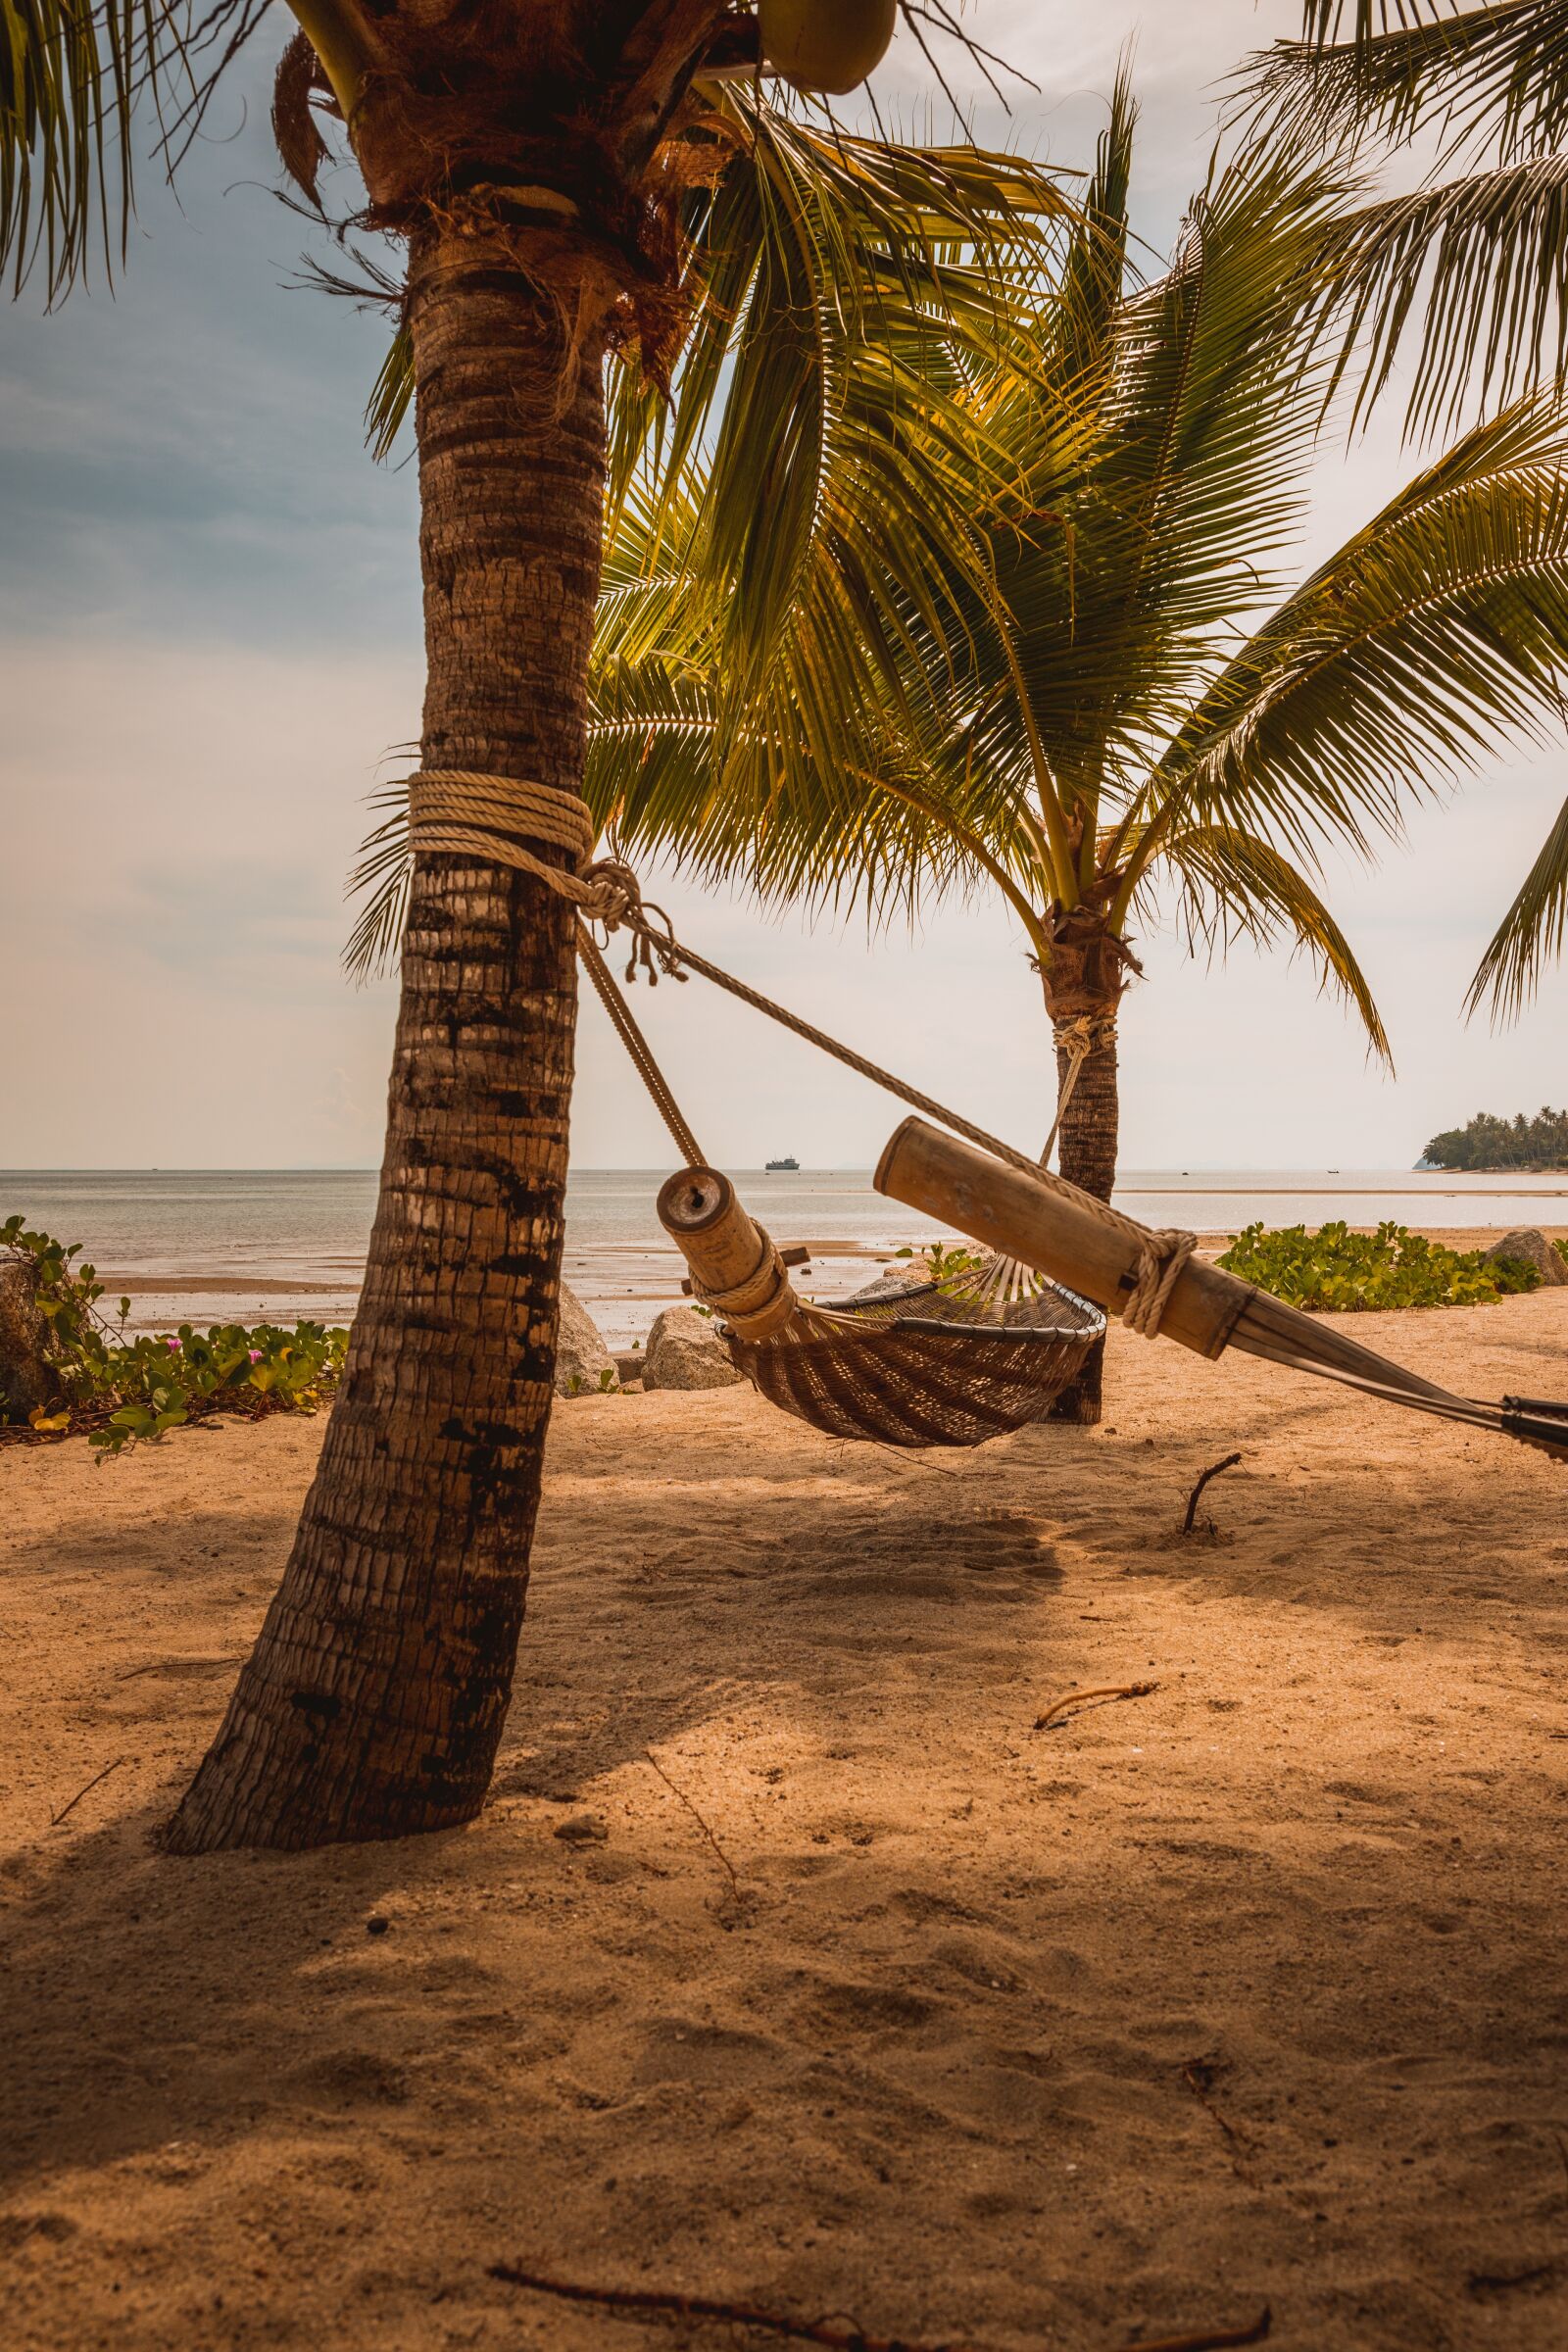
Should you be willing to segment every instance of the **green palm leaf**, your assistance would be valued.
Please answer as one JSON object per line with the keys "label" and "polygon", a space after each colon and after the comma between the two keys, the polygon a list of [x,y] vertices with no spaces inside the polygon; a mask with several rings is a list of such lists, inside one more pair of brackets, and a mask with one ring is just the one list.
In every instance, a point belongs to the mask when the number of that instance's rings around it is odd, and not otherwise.
{"label": "green palm leaf", "polygon": [[1472,1012],[1489,998],[1494,1018],[1511,1019],[1519,1015],[1549,960],[1560,954],[1568,928],[1568,806],[1565,802],[1535,863],[1485,953],[1466,998],[1466,1009]]}
{"label": "green palm leaf", "polygon": [[1175,815],[1188,808],[1210,815],[1262,809],[1284,838],[1299,846],[1334,831],[1364,847],[1372,833],[1395,831],[1408,799],[1473,769],[1503,739],[1544,740],[1556,729],[1568,645],[1568,418],[1555,402],[1537,396],[1474,430],[1339,550],[1255,634],[1219,675],[1159,761],[1153,788]]}
{"label": "green palm leaf", "polygon": [[85,270],[95,250],[110,276],[123,254],[133,204],[133,132],[140,118],[157,123],[157,149],[170,170],[196,136],[217,81],[267,14],[266,0],[220,0],[205,10],[193,0],[0,0],[0,268],[9,268],[18,290],[38,263],[52,300]]}
{"label": "green palm leaf", "polygon": [[1412,367],[1406,422],[1412,434],[1453,429],[1462,413],[1494,399],[1509,400],[1544,374],[1561,376],[1568,354],[1568,156],[1548,155],[1500,166],[1352,212],[1324,236],[1317,267],[1339,349],[1337,375],[1354,368],[1360,378],[1358,410],[1365,411],[1385,392],[1402,356]]}
{"label": "green palm leaf", "polygon": [[1265,100],[1326,136],[1357,130],[1370,123],[1391,139],[1404,139],[1433,120],[1443,122],[1449,142],[1484,142],[1505,156],[1544,153],[1561,144],[1568,127],[1568,0],[1491,0],[1485,6],[1458,7],[1437,0],[1421,15],[1396,0],[1305,0],[1303,40],[1278,43],[1258,60],[1255,72]]}
{"label": "green palm leaf", "polygon": [[[1240,156],[1193,207],[1172,268],[1149,287],[1123,295],[1104,342],[1104,380],[1092,446],[1064,467],[1039,437],[1033,398],[1025,390],[1012,405],[1017,440],[1054,460],[1030,471],[1030,527],[1018,528],[1004,511],[994,533],[999,590],[1014,621],[1022,683],[1057,787],[1094,827],[1102,792],[1147,763],[1149,748],[1181,722],[1193,691],[1214,667],[1214,639],[1274,587],[1276,564],[1299,524],[1306,479],[1300,453],[1323,399],[1323,378],[1291,329],[1300,273],[1317,248],[1339,192],[1331,174],[1306,173],[1259,149]],[[981,764],[995,761],[1017,714],[1000,698],[978,714],[971,747]]]}
{"label": "green palm leaf", "polygon": [[1398,148],[1429,124],[1441,126],[1441,161],[1421,190],[1353,213],[1325,241],[1318,269],[1303,288],[1326,336],[1339,341],[1339,368],[1359,375],[1361,412],[1388,390],[1401,357],[1411,365],[1406,425],[1415,434],[1453,430],[1462,413],[1512,399],[1547,372],[1560,378],[1568,356],[1568,172],[1562,153],[1568,132],[1568,0],[1499,0],[1467,9],[1435,2],[1419,13],[1397,5],[1308,0],[1304,39],[1279,45],[1253,62],[1250,94],[1272,136],[1305,145],[1377,139]]}
{"label": "green palm leaf", "polygon": [[1163,864],[1182,885],[1181,910],[1190,943],[1222,953],[1240,935],[1266,946],[1283,936],[1294,940],[1318,968],[1322,989],[1337,991],[1360,1018],[1373,1051],[1393,1070],[1392,1047],[1368,982],[1347,939],[1310,882],[1267,841],[1237,826],[1198,825],[1175,831],[1164,848]]}

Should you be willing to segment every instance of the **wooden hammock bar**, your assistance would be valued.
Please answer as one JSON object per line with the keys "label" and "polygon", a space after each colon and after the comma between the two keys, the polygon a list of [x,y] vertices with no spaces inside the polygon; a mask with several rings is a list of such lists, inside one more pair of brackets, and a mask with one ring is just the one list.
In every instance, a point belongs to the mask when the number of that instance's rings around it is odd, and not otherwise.
{"label": "wooden hammock bar", "polygon": [[[1137,1254],[1127,1239],[1087,1201],[1081,1206],[1070,1195],[912,1116],[891,1138],[872,1180],[877,1192],[960,1230],[1002,1254],[1012,1256],[1116,1314],[1135,1285]],[[1503,1432],[1568,1459],[1568,1422],[1561,1408],[1510,1397],[1499,1406],[1459,1397],[1212,1264],[1190,1258],[1177,1276],[1164,1308],[1159,1334],[1212,1359],[1231,1347],[1291,1368],[1335,1379],[1394,1402]]]}

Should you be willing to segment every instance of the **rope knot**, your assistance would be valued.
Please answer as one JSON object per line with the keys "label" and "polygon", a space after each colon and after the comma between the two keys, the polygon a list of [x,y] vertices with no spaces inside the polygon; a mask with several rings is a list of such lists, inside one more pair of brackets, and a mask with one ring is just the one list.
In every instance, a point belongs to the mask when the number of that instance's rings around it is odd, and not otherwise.
{"label": "rope knot", "polygon": [[[420,769],[408,779],[411,846],[417,851],[466,855],[530,874],[611,934],[625,925],[635,940],[625,975],[629,983],[641,968],[655,986],[661,973],[684,981],[669,918],[662,908],[644,903],[635,871],[616,854],[586,863],[597,837],[593,819],[579,794],[535,782],[472,771]],[[542,860],[529,843],[564,851],[569,868]]]}
{"label": "rope knot", "polygon": [[591,894],[581,901],[581,911],[589,919],[601,922],[609,936],[623,926],[631,932],[632,946],[623,977],[633,984],[640,969],[646,973],[650,986],[657,986],[661,973],[684,983],[689,976],[679,965],[671,919],[662,907],[644,901],[634,869],[613,854],[589,865],[581,878]]}
{"label": "rope knot", "polygon": [[1149,1338],[1156,1338],[1171,1292],[1196,1248],[1197,1236],[1178,1229],[1162,1229],[1143,1235],[1133,1288],[1124,1305],[1122,1319],[1129,1328]]}

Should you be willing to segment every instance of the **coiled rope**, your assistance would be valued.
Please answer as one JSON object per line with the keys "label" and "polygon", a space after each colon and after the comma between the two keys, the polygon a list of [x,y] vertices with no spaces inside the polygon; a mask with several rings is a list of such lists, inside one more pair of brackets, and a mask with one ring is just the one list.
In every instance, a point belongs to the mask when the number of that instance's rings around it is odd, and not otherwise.
{"label": "coiled rope", "polygon": [[[592,981],[687,1165],[703,1165],[703,1155],[587,925],[596,920],[611,934],[623,927],[634,936],[627,980],[641,967],[655,983],[660,973],[684,980],[687,967],[992,1155],[1027,1172],[1040,1184],[1087,1208],[1128,1243],[1136,1261],[1122,1319],[1133,1331],[1155,1338],[1173,1287],[1196,1247],[1196,1235],[1177,1229],[1151,1230],[1095,1198],[677,942],[664,910],[644,903],[635,872],[615,858],[588,861],[596,838],[592,818],[578,795],[543,784],[466,770],[421,769],[409,778],[411,847],[415,852],[465,855],[529,873],[578,910],[577,947]],[[1052,1142],[1082,1064],[1095,1044],[1095,1023],[1085,1018],[1070,1033],[1071,1067]],[[536,857],[529,843],[561,850],[571,862],[566,869]]]}

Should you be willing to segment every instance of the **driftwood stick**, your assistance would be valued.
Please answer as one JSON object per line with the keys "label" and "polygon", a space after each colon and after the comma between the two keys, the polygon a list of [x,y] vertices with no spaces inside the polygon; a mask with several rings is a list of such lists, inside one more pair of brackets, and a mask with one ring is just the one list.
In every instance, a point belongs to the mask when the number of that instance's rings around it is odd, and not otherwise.
{"label": "driftwood stick", "polygon": [[[834,2348],[834,2352],[964,2352],[957,2344],[920,2344],[911,2339],[874,2335],[852,2324],[845,2326],[830,2320],[807,2321],[735,2302],[662,2290],[592,2286],[556,2278],[505,2263],[488,2266],[488,2276],[503,2282],[568,2301],[633,2314],[662,2314],[675,2318],[704,2319],[768,2331],[801,2341]],[[1203,2338],[1214,2343],[1246,2342],[1255,2337]]]}
{"label": "driftwood stick", "polygon": [[1158,1689],[1157,1682],[1146,1681],[1129,1685],[1069,1691],[1055,1701],[1036,1719],[1033,1729],[1037,1731],[1049,1728],[1063,1709],[1097,1700],[1120,1700],[1140,1697],[1150,1694]]}
{"label": "driftwood stick", "polygon": [[1225,2352],[1225,2348],[1247,2346],[1260,2342],[1267,2337],[1271,2325],[1271,2309],[1265,2304],[1254,2322],[1243,2328],[1226,2330],[1205,2330],[1158,2339],[1145,2339],[1122,2347],[1120,2352]]}
{"label": "driftwood stick", "polygon": [[1243,1457],[1239,1450],[1203,1470],[1193,1488],[1189,1497],[1182,1532],[1184,1536],[1193,1535],[1198,1504],[1208,1483],[1217,1476],[1240,1463]]}
{"label": "driftwood stick", "polygon": [[50,1816],[50,1826],[59,1826],[81,1799],[113,1772],[129,1759],[122,1756],[107,1765],[81,1788],[76,1792],[64,1807]]}
{"label": "driftwood stick", "polygon": [[115,1678],[117,1683],[146,1675],[174,1671],[197,1672],[203,1670],[220,1671],[224,1668],[243,1663],[250,1652],[236,1652],[218,1657],[192,1656],[147,1661],[125,1670]]}
{"label": "driftwood stick", "polygon": [[734,1866],[710,1825],[693,1800],[676,1783],[649,1749],[645,1749],[645,1756],[650,1765],[695,1820],[702,1834],[727,1874],[736,1904],[744,1905],[745,1897]]}

